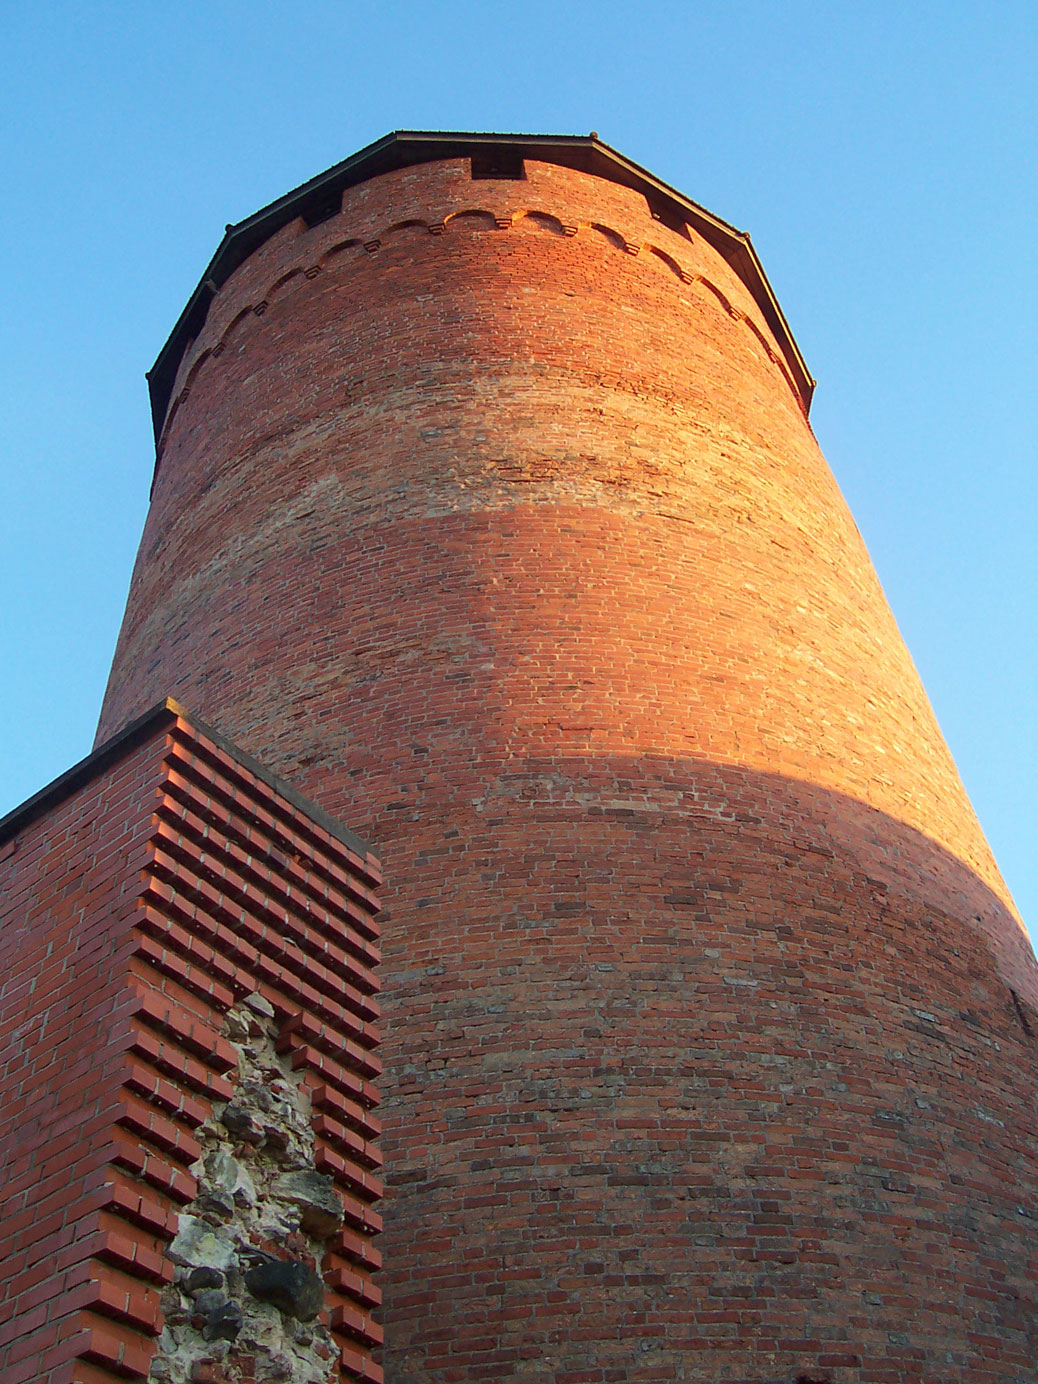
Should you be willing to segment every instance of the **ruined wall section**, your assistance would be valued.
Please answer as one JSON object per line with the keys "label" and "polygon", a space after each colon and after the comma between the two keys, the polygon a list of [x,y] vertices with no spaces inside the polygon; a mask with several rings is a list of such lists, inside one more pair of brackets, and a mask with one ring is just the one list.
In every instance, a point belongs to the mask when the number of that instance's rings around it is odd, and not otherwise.
{"label": "ruined wall section", "polygon": [[[200,1320],[190,1379],[251,1380],[258,1356],[310,1358],[311,1378],[381,1379],[370,1353],[381,1339],[370,1313],[377,1300],[379,1167],[377,1105],[377,863],[364,846],[166,704],[0,824],[1,947],[0,1013],[3,1302],[0,1317],[0,1375],[7,1384],[99,1384],[112,1379],[176,1378],[163,1361],[184,1353],[175,1317],[202,1242],[232,1243],[231,1281],[246,1304],[236,1333],[232,1306],[215,1334]],[[226,1185],[230,1166],[265,1194],[258,1219]],[[259,1312],[268,1316],[265,1336],[243,1330]]]}

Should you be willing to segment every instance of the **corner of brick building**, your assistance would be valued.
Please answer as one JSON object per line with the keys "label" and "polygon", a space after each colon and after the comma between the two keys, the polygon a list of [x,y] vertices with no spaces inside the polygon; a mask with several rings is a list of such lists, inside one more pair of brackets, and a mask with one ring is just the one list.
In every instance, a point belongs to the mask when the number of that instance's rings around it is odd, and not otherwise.
{"label": "corner of brick building", "polygon": [[[151,1378],[232,1381],[254,1377],[247,1341],[207,1350],[203,1324],[175,1282],[190,1273],[193,1252],[170,1251],[179,1224],[212,1225],[218,1238],[258,1241],[254,1228],[195,1206],[211,1149],[255,1172],[264,1148],[284,1145],[283,1132],[253,1121],[237,1145],[220,1117],[235,1096],[251,1031],[299,1088],[306,1148],[319,1186],[334,1187],[342,1212],[324,1220],[319,1241],[298,1231],[255,1245],[263,1260],[308,1261],[325,1282],[324,1306],[313,1326],[296,1332],[318,1344],[328,1377],[380,1381],[375,1323],[379,1176],[377,1101],[377,861],[364,845],[167,700],[0,823],[0,1278],[0,1378],[7,1384],[85,1384]],[[163,1334],[163,1314],[179,1297],[180,1330]]]}

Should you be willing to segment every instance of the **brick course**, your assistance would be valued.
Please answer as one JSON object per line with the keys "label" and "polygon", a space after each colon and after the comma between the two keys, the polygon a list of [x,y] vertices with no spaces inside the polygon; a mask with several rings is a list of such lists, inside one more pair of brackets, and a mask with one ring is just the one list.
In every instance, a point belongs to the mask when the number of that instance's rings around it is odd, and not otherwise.
{"label": "brick course", "polygon": [[[230,276],[183,360],[161,436],[153,497],[100,728],[108,735],[162,691],[183,697],[308,795],[376,841],[385,866],[386,1377],[393,1381],[792,1381],[1023,1384],[1034,1370],[1036,1313],[1035,962],[850,516],[813,438],[778,346],[740,277],[706,241],[656,222],[638,190],[530,160],[524,181],[471,180],[465,159],[392,171],[346,191],[340,216],[283,227]],[[313,1062],[334,1073],[334,1057],[307,1037]]]}

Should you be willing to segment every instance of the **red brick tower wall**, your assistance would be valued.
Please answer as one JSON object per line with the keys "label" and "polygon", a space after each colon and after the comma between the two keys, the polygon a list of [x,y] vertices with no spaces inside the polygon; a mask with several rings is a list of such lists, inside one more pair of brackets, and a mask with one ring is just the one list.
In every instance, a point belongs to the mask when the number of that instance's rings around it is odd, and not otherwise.
{"label": "red brick tower wall", "polygon": [[855,528],[811,433],[780,346],[743,280],[705,239],[656,220],[639,190],[531,159],[524,180],[475,179],[461,157],[384,174],[345,191],[341,213],[311,228],[297,219],[256,250],[222,286],[183,361],[162,433],[156,484],[101,723],[105,735],[169,688],[377,845],[385,868],[386,1378],[396,1384],[637,1380],[1023,1383],[1036,1356],[1035,963]]}

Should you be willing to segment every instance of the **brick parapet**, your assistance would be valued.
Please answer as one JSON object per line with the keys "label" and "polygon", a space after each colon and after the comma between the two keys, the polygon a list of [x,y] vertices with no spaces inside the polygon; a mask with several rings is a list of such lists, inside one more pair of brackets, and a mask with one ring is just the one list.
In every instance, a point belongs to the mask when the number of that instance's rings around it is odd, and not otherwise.
{"label": "brick parapet", "polygon": [[[327,1260],[329,1319],[344,1351],[342,1378],[379,1379],[370,1351],[379,1336],[370,1314],[378,1295],[369,1277],[380,1261],[370,1237],[379,1230],[378,1047],[376,859],[353,838],[336,839],[317,812],[311,816],[178,710],[166,705],[136,728],[116,757],[103,747],[68,786],[4,820],[0,1021],[4,1076],[0,1096],[4,1196],[1,1244],[5,1293],[0,1325],[0,1376],[8,1384],[144,1378],[161,1324],[159,1289],[174,1276],[165,1249],[196,1190],[197,1128],[233,1093],[238,1057],[219,1029],[234,1001],[258,993],[273,1007],[285,1048],[313,1086],[349,1109],[349,1129],[314,1114],[317,1160],[340,1187],[352,1230]],[[295,935],[319,948],[330,995],[317,989],[295,959]],[[337,1063],[312,1059],[298,1032],[312,1033]]]}
{"label": "brick parapet", "polygon": [[566,239],[580,236],[599,275],[623,277],[622,265],[612,261],[609,253],[644,258],[678,294],[693,291],[706,307],[745,327],[804,410],[780,347],[748,289],[718,251],[701,238],[654,221],[644,195],[632,189],[595,181],[558,166],[528,161],[522,182],[472,181],[467,160],[457,159],[397,172],[346,190],[340,214],[311,228],[300,218],[282,229],[244,262],[213,300],[202,334],[184,351],[158,440],[158,470],[174,417],[204,368],[219,370],[221,357],[248,333],[276,299],[302,288],[327,271],[392,248],[401,237],[415,248],[423,239],[466,230],[490,234],[511,231]]}

